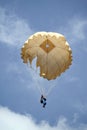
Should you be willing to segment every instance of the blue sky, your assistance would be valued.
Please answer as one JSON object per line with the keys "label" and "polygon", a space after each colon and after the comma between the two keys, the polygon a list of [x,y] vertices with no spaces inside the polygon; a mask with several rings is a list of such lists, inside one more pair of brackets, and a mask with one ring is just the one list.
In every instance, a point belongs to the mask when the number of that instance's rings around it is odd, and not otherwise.
{"label": "blue sky", "polygon": [[[52,130],[50,129],[57,130],[87,130],[87,68],[86,70],[87,64],[86,58],[87,52],[87,35],[86,37],[87,31],[87,0],[74,0],[76,1],[70,0],[43,0],[45,1],[37,0],[14,0],[16,1],[8,0],[1,0],[0,3],[0,63],[0,129],[3,130],[12,130],[12,129],[16,130],[20,129],[26,130],[30,129],[37,130],[42,129]],[[69,69],[52,83],[56,85],[48,96],[46,109],[43,109],[39,102],[40,94],[36,86],[35,77],[32,73],[30,69],[22,62],[20,54],[22,46],[29,36],[39,31],[46,31],[57,32],[63,34],[66,38],[69,43],[71,48],[72,48],[73,60],[72,64]]]}

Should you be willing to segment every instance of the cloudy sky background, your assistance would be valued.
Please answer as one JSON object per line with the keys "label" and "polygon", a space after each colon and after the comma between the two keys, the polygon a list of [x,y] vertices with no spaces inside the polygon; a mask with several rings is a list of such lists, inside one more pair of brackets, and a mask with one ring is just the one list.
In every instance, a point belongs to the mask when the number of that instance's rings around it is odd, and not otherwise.
{"label": "cloudy sky background", "polygon": [[[20,129],[26,130],[30,129],[37,130],[41,129],[58,130],[87,130],[87,82],[86,84],[87,76],[87,68],[86,70],[87,63],[86,59],[87,51],[87,12],[87,0],[75,0],[77,1],[69,0],[51,0],[53,1],[47,0],[42,1],[40,0],[17,0],[13,1],[9,0],[1,0],[0,3],[0,130],[16,130]],[[53,83],[57,85],[52,90],[47,99],[47,105],[44,110],[39,102],[40,94],[36,86],[35,77],[31,72],[27,65],[23,64],[20,56],[21,48],[23,44],[29,36],[38,31],[47,31],[56,32],[60,33],[64,35],[69,43],[73,53],[73,59],[72,66]]]}

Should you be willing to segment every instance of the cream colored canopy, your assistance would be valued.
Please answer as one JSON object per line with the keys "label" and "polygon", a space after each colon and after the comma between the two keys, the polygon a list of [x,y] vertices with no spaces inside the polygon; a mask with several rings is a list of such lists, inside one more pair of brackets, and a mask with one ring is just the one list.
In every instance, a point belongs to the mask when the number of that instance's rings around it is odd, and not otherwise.
{"label": "cream colored canopy", "polygon": [[36,57],[37,57],[36,66],[36,67],[40,67],[40,76],[49,80],[55,79],[56,77],[60,76],[60,74],[66,70],[67,69],[68,69],[71,64],[72,60],[72,52],[70,47],[69,46],[69,45],[64,36],[58,33],[50,32],[38,32],[36,33],[28,38],[28,39],[24,44],[24,45],[21,50],[21,58],[22,58],[24,63],[26,63],[30,62],[30,64],[32,64],[32,60]]}

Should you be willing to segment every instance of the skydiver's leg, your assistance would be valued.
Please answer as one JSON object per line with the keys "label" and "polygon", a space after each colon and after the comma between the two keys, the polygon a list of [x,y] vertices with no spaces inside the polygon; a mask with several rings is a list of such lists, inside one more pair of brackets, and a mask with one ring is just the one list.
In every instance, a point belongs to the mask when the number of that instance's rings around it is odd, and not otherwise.
{"label": "skydiver's leg", "polygon": [[41,98],[40,103],[43,103],[43,100]]}
{"label": "skydiver's leg", "polygon": [[43,103],[43,108],[45,108],[45,105]]}
{"label": "skydiver's leg", "polygon": [[47,102],[43,103],[43,106],[45,109],[46,103]]}

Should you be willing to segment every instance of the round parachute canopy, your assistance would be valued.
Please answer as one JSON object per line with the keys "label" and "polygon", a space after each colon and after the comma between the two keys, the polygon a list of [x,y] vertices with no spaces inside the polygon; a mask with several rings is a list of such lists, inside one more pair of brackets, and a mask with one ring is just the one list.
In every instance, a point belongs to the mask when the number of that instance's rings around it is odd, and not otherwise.
{"label": "round parachute canopy", "polygon": [[30,62],[31,66],[32,65],[32,61],[36,56],[37,58],[35,67],[40,67],[40,76],[47,79],[47,80],[51,80],[56,78],[63,72],[67,69],[68,69],[72,62],[72,51],[68,43],[63,35],[58,33],[52,32],[38,32],[30,36],[26,42],[24,44],[21,50],[21,58],[22,58],[24,63],[26,63]]}

